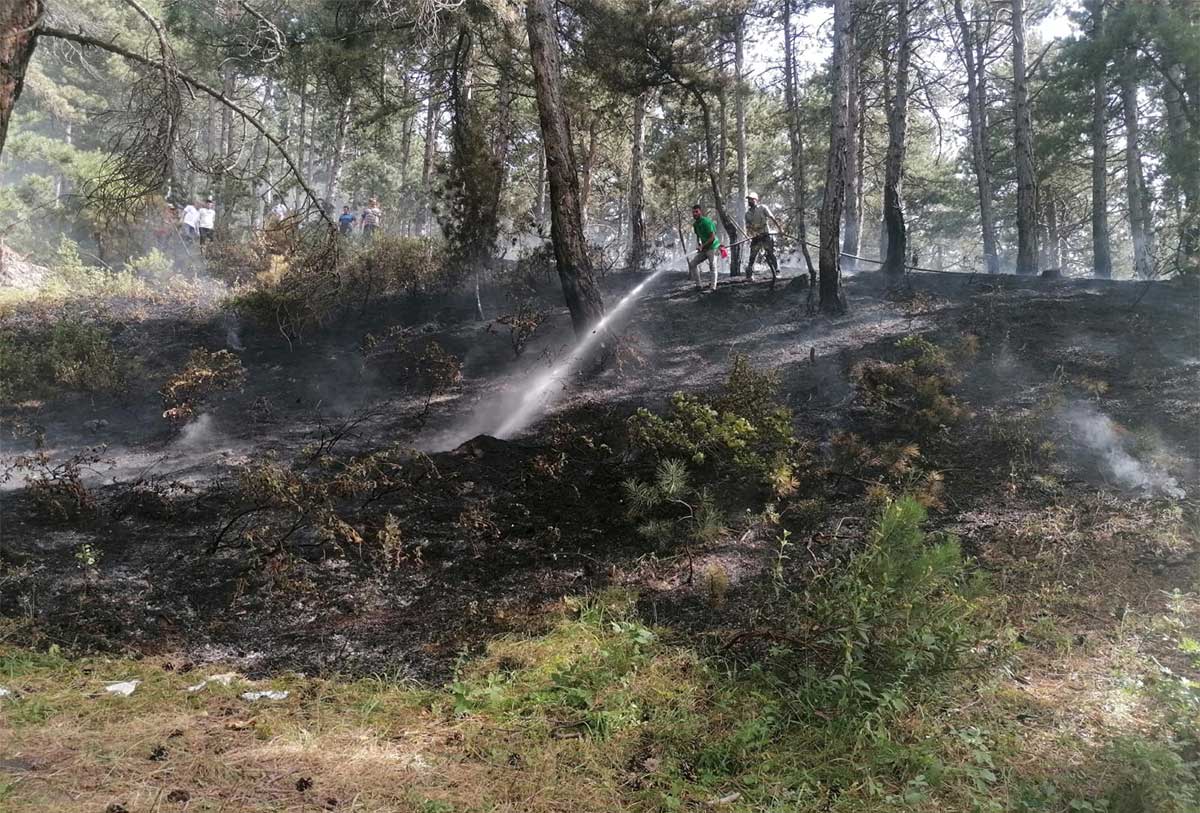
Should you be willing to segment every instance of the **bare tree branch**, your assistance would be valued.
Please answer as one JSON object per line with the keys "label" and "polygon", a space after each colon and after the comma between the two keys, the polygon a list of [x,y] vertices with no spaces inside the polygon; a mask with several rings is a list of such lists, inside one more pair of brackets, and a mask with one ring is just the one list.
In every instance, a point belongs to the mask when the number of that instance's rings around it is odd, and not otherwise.
{"label": "bare tree branch", "polygon": [[[281,141],[256,117],[221,91],[200,80],[180,71],[174,71],[178,80],[212,98],[232,111],[257,130],[280,154],[308,198],[331,229],[335,228],[334,223]],[[113,43],[80,33],[42,26],[38,30],[37,35],[76,43],[84,46],[97,48],[117,55],[136,64],[155,68],[160,67],[155,61]]]}

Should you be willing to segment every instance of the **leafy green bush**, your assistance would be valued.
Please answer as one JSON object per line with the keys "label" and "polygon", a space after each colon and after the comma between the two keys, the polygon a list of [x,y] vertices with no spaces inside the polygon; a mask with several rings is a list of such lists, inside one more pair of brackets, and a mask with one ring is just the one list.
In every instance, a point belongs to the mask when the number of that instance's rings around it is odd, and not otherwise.
{"label": "leafy green bush", "polygon": [[707,482],[728,478],[770,487],[776,494],[787,495],[797,490],[801,474],[811,463],[808,446],[795,437],[790,410],[777,402],[778,380],[776,374],[756,372],[744,356],[735,356],[729,376],[721,394],[714,399],[677,392],[673,397],[669,411],[664,417],[641,408],[629,421],[629,433],[633,447],[645,453],[656,466],[667,460],[684,461]]}

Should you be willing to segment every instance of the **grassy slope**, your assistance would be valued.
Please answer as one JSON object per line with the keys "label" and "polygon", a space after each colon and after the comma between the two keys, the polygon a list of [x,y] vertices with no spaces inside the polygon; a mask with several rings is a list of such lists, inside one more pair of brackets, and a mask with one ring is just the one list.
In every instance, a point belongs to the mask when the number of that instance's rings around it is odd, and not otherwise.
{"label": "grassy slope", "polygon": [[[192,810],[527,811],[722,810],[1193,810],[1200,793],[1164,746],[1171,729],[1161,725],[1163,712],[1184,707],[1163,705],[1158,672],[1163,641],[1179,642],[1179,625],[1195,621],[1195,606],[1181,600],[1166,617],[1123,619],[1095,645],[1074,647],[1072,630],[1046,627],[1043,636],[980,669],[908,692],[904,704],[888,712],[836,714],[811,706],[757,670],[704,658],[663,630],[650,630],[633,619],[629,595],[608,594],[565,606],[562,620],[548,635],[495,640],[484,657],[465,663],[457,680],[443,689],[422,689],[382,679],[347,681],[281,676],[265,684],[210,685],[192,694],[184,689],[221,668],[195,672],[162,660],[65,659],[54,653],[0,650],[0,683],[19,694],[0,703],[0,810],[13,811]],[[287,700],[247,702],[239,693],[268,686],[289,691]],[[106,682],[133,679],[144,681],[130,698],[104,695]]]}

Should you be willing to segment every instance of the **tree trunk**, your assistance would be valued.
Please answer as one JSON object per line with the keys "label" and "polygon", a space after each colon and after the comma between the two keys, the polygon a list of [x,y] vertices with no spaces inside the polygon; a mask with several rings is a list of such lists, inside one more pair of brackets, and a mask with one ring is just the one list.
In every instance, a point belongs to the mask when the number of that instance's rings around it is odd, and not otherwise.
{"label": "tree trunk", "polygon": [[1108,90],[1105,61],[1099,52],[1103,48],[1104,28],[1103,24],[1104,0],[1091,0],[1092,40],[1095,50],[1093,72],[1091,139],[1092,157],[1092,203],[1091,222],[1093,257],[1093,272],[1096,277],[1112,278],[1112,264],[1107,215],[1107,110]]}
{"label": "tree trunk", "polygon": [[[301,172],[308,178],[308,167],[306,163],[307,133],[308,88],[307,83],[307,74],[305,73],[301,78],[300,99],[298,117],[299,117],[297,135],[299,144],[297,152],[297,164]],[[294,208],[298,206],[303,197],[298,197]]]}
{"label": "tree trunk", "polygon": [[1182,66],[1174,65],[1166,68],[1167,79],[1164,83],[1164,103],[1167,113],[1167,128],[1169,139],[1165,164],[1170,175],[1179,212],[1179,227],[1181,231],[1175,264],[1178,271],[1200,263],[1200,163],[1195,159],[1200,152],[1200,125],[1189,123],[1185,100],[1179,89],[1185,86]]}
{"label": "tree trunk", "polygon": [[[747,136],[745,105],[745,83],[744,46],[746,19],[744,14],[739,14],[735,22],[735,58],[734,62],[735,76],[735,139],[737,186],[737,200],[734,206],[736,222],[740,225],[745,223],[746,202],[745,197],[748,193]],[[731,235],[732,240],[730,272],[731,276],[740,276],[742,246],[736,245],[738,241],[735,235]]]}
{"label": "tree trunk", "polygon": [[863,134],[862,118],[865,111],[861,80],[861,57],[857,49],[857,35],[856,31],[854,52],[847,55],[845,66],[848,73],[848,111],[847,134],[848,143],[846,165],[847,185],[844,214],[845,227],[842,240],[842,252],[854,257],[846,257],[842,260],[851,272],[857,270],[857,257],[860,253],[862,214],[862,161],[865,148]]}
{"label": "tree trunk", "polygon": [[849,148],[849,107],[852,102],[849,95],[849,72],[848,62],[854,55],[854,18],[853,0],[834,0],[833,46],[830,148],[827,161],[824,197],[820,213],[819,306],[822,312],[830,314],[845,313],[846,305],[841,286],[840,261],[840,229],[846,193],[847,163]]}
{"label": "tree trunk", "polygon": [[1038,272],[1037,219],[1037,192],[1034,168],[1032,126],[1027,87],[1024,23],[1024,0],[1012,0],[1014,99],[1015,139],[1014,143],[1017,184],[1017,211],[1016,215],[1018,238],[1016,270],[1017,274],[1034,274]]}
{"label": "tree trunk", "polygon": [[551,231],[558,273],[576,336],[581,340],[603,316],[604,310],[601,295],[595,285],[581,222],[578,181],[566,104],[563,95],[556,27],[550,0],[527,0],[526,22],[539,116],[550,186]]}
{"label": "tree trunk", "polygon": [[424,127],[424,138],[422,164],[421,187],[424,198],[422,202],[422,211],[420,219],[420,230],[423,235],[427,234],[429,230],[431,210],[431,204],[433,197],[433,169],[436,152],[437,128],[439,116],[439,105],[434,96],[433,82],[431,77]]}
{"label": "tree trunk", "polygon": [[538,168],[534,192],[534,212],[539,234],[543,233],[543,226],[546,214],[546,197],[545,193],[546,183],[546,174],[545,153],[539,144],[538,155]]}
{"label": "tree trunk", "polygon": [[784,0],[784,36],[785,58],[785,95],[788,111],[788,123],[792,187],[792,204],[801,251],[806,263],[811,289],[816,288],[817,274],[809,252],[806,229],[807,189],[804,147],[797,81],[794,37],[792,27],[792,0]]}
{"label": "tree trunk", "polygon": [[337,190],[337,186],[343,161],[345,146],[345,136],[350,123],[350,101],[348,97],[340,110],[336,125],[335,138],[328,176],[324,190],[324,199],[326,207],[332,211]]}
{"label": "tree trunk", "polygon": [[409,108],[412,102],[410,82],[406,73],[402,86],[401,103],[411,111],[404,114],[400,152],[400,188],[407,192],[410,179],[410,169],[413,133],[415,128],[416,111]]}
{"label": "tree trunk", "polygon": [[966,72],[968,100],[968,112],[971,134],[972,157],[977,184],[985,265],[989,273],[999,273],[1000,267],[997,249],[990,160],[988,151],[987,118],[986,72],[981,57],[982,50],[980,40],[964,13],[962,0],[954,0],[953,10],[960,29],[962,57]]}
{"label": "tree trunk", "polygon": [[711,108],[702,89],[690,84],[688,89],[701,109],[704,136],[703,145],[705,159],[703,163],[707,172],[719,222],[732,240],[737,233],[737,227],[729,212],[721,187],[721,179],[718,175],[716,165],[714,129]]}
{"label": "tree trunk", "polygon": [[1062,248],[1059,225],[1059,203],[1057,198],[1050,194],[1044,206],[1045,216],[1045,230],[1046,240],[1045,255],[1048,268],[1063,270],[1063,261]]}
{"label": "tree trunk", "polygon": [[5,0],[0,6],[0,154],[2,154],[13,109],[21,93],[27,66],[36,46],[36,27],[43,12],[42,0]]}
{"label": "tree trunk", "polygon": [[580,182],[580,212],[581,224],[585,234],[589,224],[589,210],[591,197],[593,173],[598,155],[598,140],[599,114],[593,111],[589,117],[587,146],[583,164]]}
{"label": "tree trunk", "polygon": [[909,0],[898,0],[896,43],[897,52],[893,94],[888,111],[889,140],[886,161],[883,203],[886,246],[883,269],[887,274],[898,275],[903,274],[907,251],[907,236],[902,193],[906,139],[908,92],[908,75],[911,50],[909,16]]}
{"label": "tree trunk", "polygon": [[644,214],[644,122],[648,95],[644,92],[634,99],[632,144],[628,204],[628,213],[630,228],[630,244],[627,265],[629,271],[641,272],[646,250],[646,240]]}
{"label": "tree trunk", "polygon": [[1126,140],[1126,181],[1129,223],[1134,252],[1134,274],[1140,278],[1149,278],[1152,274],[1152,256],[1146,197],[1140,150],[1140,132],[1139,128],[1135,52],[1130,48],[1126,53],[1121,72],[1121,88]]}

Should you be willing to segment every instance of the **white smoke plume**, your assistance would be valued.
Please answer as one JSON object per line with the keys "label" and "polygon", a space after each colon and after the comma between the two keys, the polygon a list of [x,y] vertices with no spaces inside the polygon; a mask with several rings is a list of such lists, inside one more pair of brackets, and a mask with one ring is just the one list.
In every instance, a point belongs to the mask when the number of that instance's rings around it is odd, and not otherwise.
{"label": "white smoke plume", "polygon": [[1090,403],[1077,402],[1070,405],[1062,415],[1064,425],[1074,439],[1094,455],[1106,474],[1122,486],[1149,495],[1160,495],[1181,500],[1186,494],[1176,479],[1153,464],[1144,464],[1132,455],[1126,446],[1126,434],[1110,418]]}

